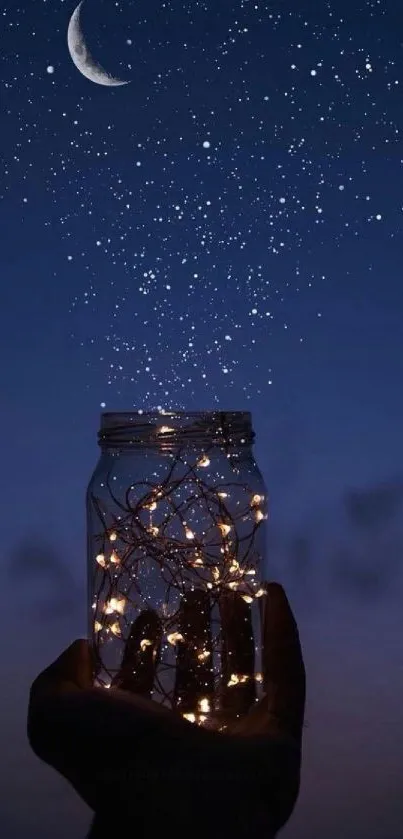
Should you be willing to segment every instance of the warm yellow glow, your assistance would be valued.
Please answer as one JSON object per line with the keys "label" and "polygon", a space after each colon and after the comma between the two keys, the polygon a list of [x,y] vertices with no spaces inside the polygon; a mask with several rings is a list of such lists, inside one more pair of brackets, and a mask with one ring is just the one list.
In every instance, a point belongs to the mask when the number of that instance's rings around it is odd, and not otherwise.
{"label": "warm yellow glow", "polygon": [[197,657],[199,661],[204,661],[208,658],[209,658],[211,654],[210,651],[206,650],[202,650],[198,655]]}
{"label": "warm yellow glow", "polygon": [[251,506],[255,506],[260,504],[263,503],[265,497],[258,494],[254,494],[251,500]]}
{"label": "warm yellow glow", "polygon": [[212,589],[213,588],[213,584],[211,582],[207,582],[207,587],[208,589]]}
{"label": "warm yellow glow", "polygon": [[256,574],[256,570],[254,569],[250,569],[246,571],[245,574],[248,575],[254,576]]}
{"label": "warm yellow glow", "polygon": [[266,594],[266,590],[263,588],[259,588],[257,592],[255,594],[255,598],[260,597]]}
{"label": "warm yellow glow", "polygon": [[117,555],[115,551],[113,551],[110,557],[110,562],[114,564],[118,564],[120,563],[120,559],[118,555]]}
{"label": "warm yellow glow", "polygon": [[209,698],[203,698],[199,700],[199,708],[202,713],[207,713],[211,710]]}
{"label": "warm yellow glow", "polygon": [[218,567],[214,566],[212,569],[212,576],[215,581],[218,581],[220,578],[220,573]]}
{"label": "warm yellow glow", "polygon": [[124,613],[125,603],[125,599],[117,597],[118,598],[112,597],[105,605],[104,610],[106,614],[112,614],[115,612],[122,614]]}
{"label": "warm yellow glow", "polygon": [[266,518],[265,517],[264,513],[260,510],[257,510],[255,514],[255,519],[258,523],[259,522]]}
{"label": "warm yellow glow", "polygon": [[195,535],[191,529],[186,526],[185,527],[185,535],[187,539],[191,540],[195,538]]}
{"label": "warm yellow glow", "polygon": [[184,718],[193,723],[196,722],[196,717],[194,713],[184,713],[183,716]]}
{"label": "warm yellow glow", "polygon": [[240,571],[240,567],[239,562],[235,559],[233,559],[231,565],[229,569],[229,572],[233,574],[238,572]]}
{"label": "warm yellow glow", "polygon": [[112,543],[113,542],[117,540],[117,534],[115,532],[111,532],[109,535],[109,539]]}
{"label": "warm yellow glow", "polygon": [[102,554],[98,554],[96,557],[96,561],[100,566],[105,568],[106,567],[106,563],[105,556]]}
{"label": "warm yellow glow", "polygon": [[263,674],[261,673],[257,673],[255,676],[256,681],[261,683],[262,681],[263,683]]}
{"label": "warm yellow glow", "polygon": [[223,498],[227,498],[228,496],[229,495],[225,492],[219,492],[217,493],[218,497]]}
{"label": "warm yellow glow", "polygon": [[158,430],[157,428],[158,433],[162,434],[171,433],[175,431],[175,429],[168,426],[161,426]]}
{"label": "warm yellow glow", "polygon": [[116,620],[110,627],[111,632],[116,636],[119,637],[121,636],[121,629],[119,624]]}
{"label": "warm yellow glow", "polygon": [[167,637],[168,642],[172,645],[174,645],[179,642],[184,640],[184,638],[182,634],[178,632],[172,632],[174,633],[170,633]]}
{"label": "warm yellow glow", "polygon": [[254,598],[249,595],[241,595],[243,600],[247,603],[252,603]]}
{"label": "warm yellow glow", "polygon": [[223,536],[227,536],[231,529],[231,526],[227,524],[223,523],[221,523],[217,525],[220,529]]}
{"label": "warm yellow glow", "polygon": [[94,624],[94,631],[97,632],[101,631],[102,629],[102,625],[99,621],[95,621]]}
{"label": "warm yellow glow", "polygon": [[148,646],[152,646],[152,642],[153,643],[150,639],[148,639],[145,638],[140,641],[140,647],[142,651],[146,651],[145,650]]}
{"label": "warm yellow glow", "polygon": [[239,586],[239,581],[233,581],[228,583],[228,588],[230,588],[232,590],[236,590]]}
{"label": "warm yellow glow", "polygon": [[145,509],[152,511],[154,511],[157,507],[157,503],[154,501],[146,505],[145,504]]}
{"label": "warm yellow glow", "polygon": [[154,536],[157,536],[159,533],[159,529],[157,526],[153,525],[149,525],[147,529],[149,533],[150,533]]}
{"label": "warm yellow glow", "polygon": [[197,556],[196,558],[192,560],[191,564],[194,566],[202,566],[204,565],[203,560],[200,556]]}
{"label": "warm yellow glow", "polygon": [[249,680],[250,676],[246,674],[241,675],[239,674],[231,674],[231,675],[230,679],[226,686],[233,686],[239,684],[245,683]]}
{"label": "warm yellow glow", "polygon": [[207,467],[210,463],[210,459],[205,455],[204,455],[199,459],[198,464],[198,466],[203,467]]}

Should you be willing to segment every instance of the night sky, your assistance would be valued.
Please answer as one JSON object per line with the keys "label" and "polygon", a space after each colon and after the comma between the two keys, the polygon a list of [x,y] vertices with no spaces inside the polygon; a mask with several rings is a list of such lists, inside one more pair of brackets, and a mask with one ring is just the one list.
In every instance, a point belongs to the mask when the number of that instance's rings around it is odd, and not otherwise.
{"label": "night sky", "polygon": [[403,385],[403,12],[396,0],[264,3],[259,0],[215,0],[180,2],[83,0],[80,22],[88,51],[105,72],[129,84],[108,87],[88,80],[75,67],[67,48],[67,28],[76,3],[50,0],[22,5],[10,0],[2,12],[1,91],[1,305],[2,569],[3,682],[0,705],[2,743],[0,817],[5,839],[66,839],[84,834],[90,816],[65,783],[30,755],[23,726],[28,686],[38,671],[86,628],[84,491],[97,458],[96,436],[101,410],[206,409],[251,410],[257,437],[255,452],[271,495],[270,558],[273,576],[286,586],[300,625],[309,679],[303,784],[298,808],[283,835],[288,839],[400,839],[403,820],[403,611]]}

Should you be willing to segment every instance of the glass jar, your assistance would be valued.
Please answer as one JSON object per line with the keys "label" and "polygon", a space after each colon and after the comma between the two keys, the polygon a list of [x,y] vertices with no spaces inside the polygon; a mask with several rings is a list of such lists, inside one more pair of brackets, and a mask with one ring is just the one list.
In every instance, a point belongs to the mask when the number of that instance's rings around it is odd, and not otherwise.
{"label": "glass jar", "polygon": [[102,413],[99,443],[102,453],[87,490],[89,628],[96,660],[95,684],[108,688],[121,687],[160,702],[198,724],[224,731],[230,722],[242,717],[262,695],[261,654],[262,608],[265,597],[267,492],[251,448],[255,437],[249,412],[179,412],[145,413]]}

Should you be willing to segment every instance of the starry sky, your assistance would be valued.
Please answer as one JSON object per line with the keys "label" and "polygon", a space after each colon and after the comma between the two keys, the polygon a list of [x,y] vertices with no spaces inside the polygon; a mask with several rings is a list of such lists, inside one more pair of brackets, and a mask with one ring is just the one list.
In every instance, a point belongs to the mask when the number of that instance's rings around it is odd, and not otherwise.
{"label": "starry sky", "polygon": [[42,0],[34,4],[4,2],[2,12],[1,91],[0,268],[2,303],[1,366],[3,461],[2,552],[6,593],[0,620],[9,640],[5,654],[6,689],[0,701],[0,719],[13,757],[1,760],[0,814],[8,835],[33,839],[84,834],[89,815],[65,786],[28,753],[24,729],[26,690],[37,671],[85,628],[85,487],[97,459],[96,436],[101,410],[222,409],[251,411],[257,436],[255,452],[271,498],[270,557],[274,577],[285,584],[299,620],[310,678],[305,770],[299,808],[284,833],[285,839],[396,839],[401,832],[402,711],[397,698],[403,687],[401,596],[403,592],[403,397],[402,254],[403,212],[403,12],[394,0],[305,1],[213,0],[182,2],[83,0],[80,23],[87,48],[97,65],[128,84],[108,87],[87,80],[74,65],[67,48],[67,28],[76,3],[65,0]]}

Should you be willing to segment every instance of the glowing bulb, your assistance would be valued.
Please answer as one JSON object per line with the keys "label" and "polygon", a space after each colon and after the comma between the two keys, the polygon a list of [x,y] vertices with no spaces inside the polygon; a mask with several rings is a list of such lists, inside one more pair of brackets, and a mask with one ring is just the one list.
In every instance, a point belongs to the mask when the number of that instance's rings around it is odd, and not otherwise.
{"label": "glowing bulb", "polygon": [[121,629],[119,624],[116,620],[110,627],[111,632],[116,636],[119,637],[121,636]]}
{"label": "glowing bulb", "polygon": [[193,540],[195,537],[195,535],[191,529],[186,526],[185,529],[185,535],[188,540]]}
{"label": "glowing bulb", "polygon": [[202,650],[197,656],[199,661],[204,661],[208,658],[209,658],[211,654],[210,651],[206,650]]}
{"label": "glowing bulb", "polygon": [[228,583],[228,588],[230,588],[232,590],[236,590],[239,586],[239,582],[237,581],[232,581]]}
{"label": "glowing bulb", "polygon": [[263,674],[261,673],[257,673],[255,676],[255,680],[260,683],[264,682],[263,681]]}
{"label": "glowing bulb", "polygon": [[263,588],[259,588],[257,592],[255,594],[255,598],[260,597],[266,594],[266,590]]}
{"label": "glowing bulb", "polygon": [[158,527],[154,525],[151,525],[147,528],[149,533],[154,536],[157,536],[159,532],[159,528]]}
{"label": "glowing bulb", "polygon": [[259,522],[266,518],[265,517],[264,513],[260,510],[257,510],[255,514],[255,519],[258,523]]}
{"label": "glowing bulb", "polygon": [[227,524],[221,523],[218,526],[220,529],[223,536],[227,536],[231,529],[231,526]]}
{"label": "glowing bulb", "polygon": [[199,700],[199,708],[202,713],[206,713],[210,711],[211,710],[210,705],[209,699],[207,698],[203,698]]}
{"label": "glowing bulb", "polygon": [[152,644],[153,642],[149,639],[147,639],[145,638],[140,641],[140,647],[142,651],[145,651],[146,648],[153,645]]}
{"label": "glowing bulb", "polygon": [[101,631],[102,629],[102,625],[99,621],[95,621],[94,626],[94,631],[97,632]]}
{"label": "glowing bulb", "polygon": [[171,433],[175,431],[175,429],[168,426],[161,426],[157,431],[158,433],[163,434]]}
{"label": "glowing bulb", "polygon": [[118,564],[120,563],[120,559],[116,553],[117,552],[113,551],[110,557],[110,562],[117,565]]}
{"label": "glowing bulb", "polygon": [[227,682],[227,687],[245,683],[249,680],[250,676],[246,674],[232,674],[228,683]]}
{"label": "glowing bulb", "polygon": [[223,498],[227,498],[228,496],[229,495],[225,492],[219,492],[217,493],[218,497]]}
{"label": "glowing bulb", "polygon": [[105,558],[103,554],[98,554],[96,557],[96,561],[100,566],[105,568],[106,566],[106,562]]}
{"label": "glowing bulb", "polygon": [[202,458],[200,458],[198,462],[198,466],[203,467],[207,467],[210,463],[210,459],[205,455],[203,455]]}
{"label": "glowing bulb", "polygon": [[238,561],[234,559],[229,569],[229,572],[233,574],[238,572],[239,570],[240,572],[240,566]]}
{"label": "glowing bulb", "polygon": [[254,569],[250,569],[245,572],[246,575],[250,575],[254,576],[256,574],[256,570]]}
{"label": "glowing bulb", "polygon": [[216,567],[216,566],[212,568],[212,576],[215,581],[218,581],[220,577],[220,573],[218,567]]}
{"label": "glowing bulb", "polygon": [[189,721],[189,722],[194,723],[196,722],[196,717],[194,713],[185,713],[184,712],[183,717]]}
{"label": "glowing bulb", "polygon": [[184,640],[184,638],[182,634],[178,632],[172,632],[174,633],[170,633],[167,637],[168,642],[172,645],[174,645],[179,642]]}
{"label": "glowing bulb", "polygon": [[242,599],[247,603],[252,603],[254,598],[248,595],[242,595]]}
{"label": "glowing bulb", "polygon": [[109,539],[112,543],[113,542],[117,540],[117,534],[115,532],[111,532],[109,535]]}
{"label": "glowing bulb", "polygon": [[105,614],[112,614],[116,612],[123,614],[125,606],[125,602],[124,598],[118,598],[112,597],[109,602],[105,604]]}
{"label": "glowing bulb", "polygon": [[147,504],[145,505],[145,509],[147,509],[151,511],[154,511],[157,507],[157,503],[154,501]]}
{"label": "glowing bulb", "polygon": [[255,506],[261,504],[264,500],[264,496],[258,495],[260,494],[254,494],[251,500],[251,506]]}

